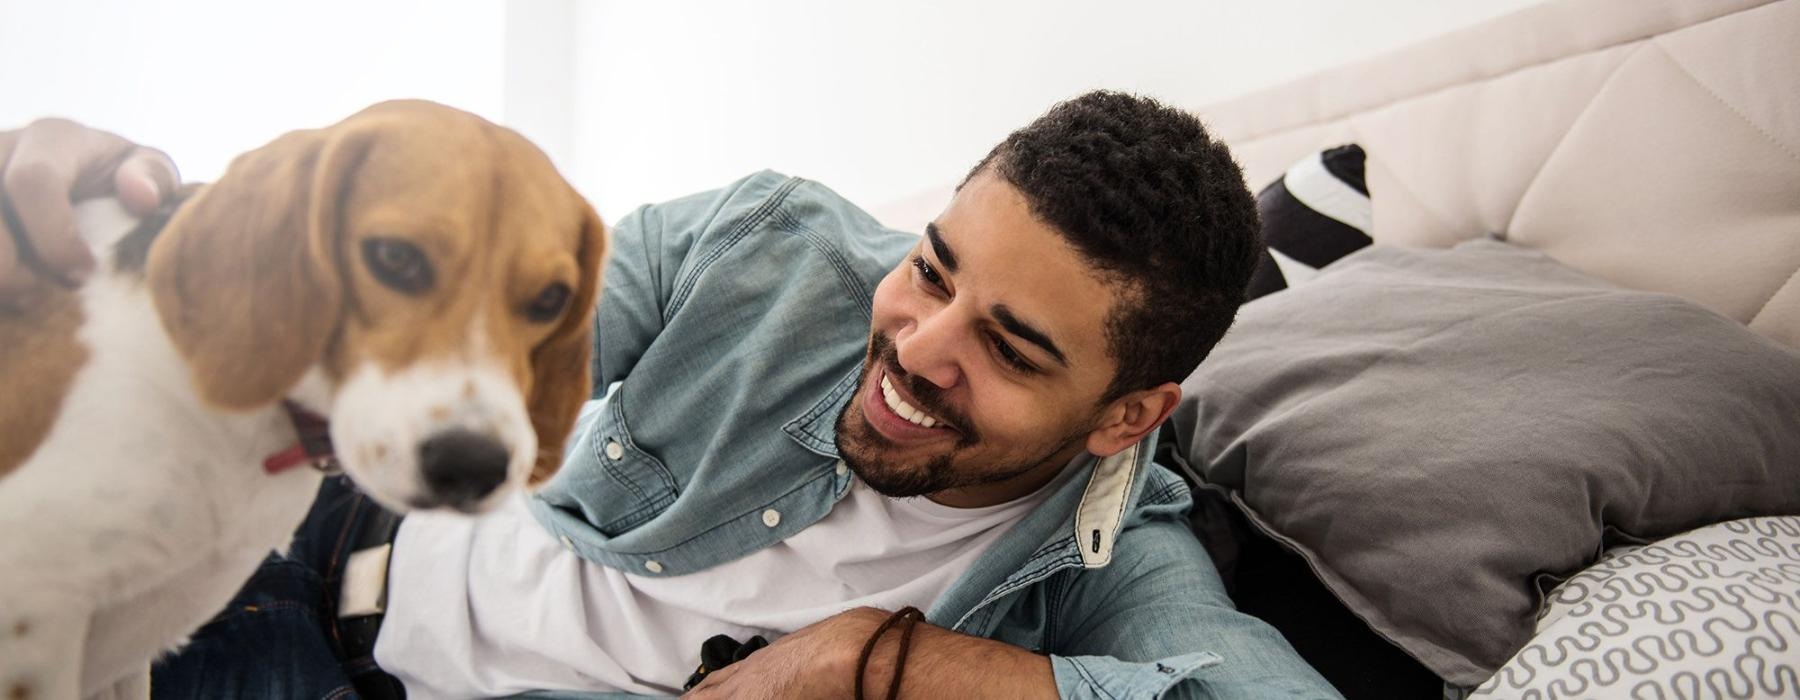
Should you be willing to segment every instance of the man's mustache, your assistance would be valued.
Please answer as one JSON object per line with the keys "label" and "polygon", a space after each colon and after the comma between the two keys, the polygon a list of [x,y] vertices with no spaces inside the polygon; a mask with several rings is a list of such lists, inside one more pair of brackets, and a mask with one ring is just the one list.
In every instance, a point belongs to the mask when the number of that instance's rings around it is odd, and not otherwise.
{"label": "man's mustache", "polygon": [[871,354],[877,363],[885,370],[890,381],[901,384],[910,396],[910,403],[962,434],[962,441],[966,444],[974,442],[977,438],[972,423],[964,414],[952,407],[945,401],[942,389],[927,381],[906,372],[899,363],[897,353],[892,343],[884,334],[877,332],[871,336]]}

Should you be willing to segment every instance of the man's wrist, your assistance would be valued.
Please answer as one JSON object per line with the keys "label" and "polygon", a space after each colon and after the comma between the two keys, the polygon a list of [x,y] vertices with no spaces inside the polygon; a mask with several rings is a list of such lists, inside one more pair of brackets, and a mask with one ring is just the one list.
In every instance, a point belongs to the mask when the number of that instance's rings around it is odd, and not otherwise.
{"label": "man's wrist", "polygon": [[[914,627],[905,663],[898,666],[901,677],[899,698],[943,697],[949,695],[977,696],[1054,697],[1056,693],[1054,672],[1049,657],[1020,647],[989,639],[967,635],[919,621]],[[901,635],[897,629],[889,629],[875,644],[863,673],[863,693],[866,698],[886,698],[900,657]],[[854,685],[857,658],[852,657],[849,675]],[[881,617],[869,629],[873,632]]]}

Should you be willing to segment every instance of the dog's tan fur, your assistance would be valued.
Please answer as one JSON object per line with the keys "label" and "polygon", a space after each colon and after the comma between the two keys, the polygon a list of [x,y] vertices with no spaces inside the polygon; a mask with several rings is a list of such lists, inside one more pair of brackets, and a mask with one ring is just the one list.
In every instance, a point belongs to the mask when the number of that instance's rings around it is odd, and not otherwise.
{"label": "dog's tan fur", "polygon": [[[580,407],[592,391],[588,358],[606,240],[601,220],[540,151],[519,135],[467,113],[423,101],[379,104],[330,127],[291,133],[234,161],[221,180],[192,193],[158,232],[153,221],[109,244],[132,226],[120,208],[113,223],[100,223],[108,201],[78,206],[77,219],[106,266],[79,289],[49,288],[24,311],[0,311],[0,532],[0,638],[0,694],[73,697],[123,683],[141,689],[150,659],[176,645],[222,606],[272,548],[281,548],[310,505],[321,475],[306,468],[265,473],[264,459],[293,444],[296,433],[280,403],[289,399],[327,417],[345,470],[370,496],[392,507],[433,506],[421,445],[447,431],[480,431],[508,450],[503,486],[542,482],[554,473]],[[399,249],[428,262],[431,284],[399,285],[377,252]],[[451,504],[470,511],[490,507],[508,494],[496,485],[478,501]],[[567,286],[566,303],[534,313],[534,302]]]}
{"label": "dog's tan fur", "polygon": [[[176,213],[150,251],[145,273],[165,328],[185,357],[202,396],[222,409],[242,410],[277,400],[316,362],[338,379],[353,361],[372,357],[391,369],[458,349],[471,314],[499,320],[486,330],[495,355],[513,359],[512,374],[527,396],[541,454],[531,476],[535,485],[555,473],[572,417],[588,395],[589,318],[570,312],[546,335],[522,322],[515,308],[478,308],[497,296],[466,293],[491,283],[521,287],[497,298],[511,303],[552,277],[565,279],[575,291],[569,309],[590,309],[598,292],[600,263],[605,251],[604,227],[591,207],[540,162],[545,156],[517,134],[429,103],[404,101],[379,104],[330,128],[292,132],[234,161],[225,179],[201,189]],[[76,336],[82,320],[76,292],[47,283],[41,302],[22,312],[0,312],[0,385],[13,398],[0,404],[0,478],[26,460],[56,420],[58,404],[87,355]],[[440,272],[443,282],[431,292],[443,298],[445,314],[388,328],[354,328],[358,307],[383,303],[355,292],[374,285],[347,276],[366,275],[351,245],[353,233],[397,234],[422,245],[454,249],[462,270]],[[436,230],[379,231],[381,219],[416,220],[419,211],[442,211],[443,225]],[[483,171],[458,164],[464,148],[495,158],[505,185]],[[575,268],[551,270],[549,251],[579,250]],[[441,191],[420,193],[419,181],[452,183]],[[445,134],[454,134],[458,149],[441,149]],[[501,191],[527,201],[499,202]],[[431,148],[421,147],[421,133],[431,134]],[[253,295],[217,293],[255,288]]]}
{"label": "dog's tan fur", "polygon": [[0,478],[22,464],[49,432],[60,412],[62,401],[77,371],[87,359],[88,351],[76,336],[84,318],[76,293],[44,280],[44,288],[31,306],[23,309],[0,309],[0,383],[8,397],[0,403]]}

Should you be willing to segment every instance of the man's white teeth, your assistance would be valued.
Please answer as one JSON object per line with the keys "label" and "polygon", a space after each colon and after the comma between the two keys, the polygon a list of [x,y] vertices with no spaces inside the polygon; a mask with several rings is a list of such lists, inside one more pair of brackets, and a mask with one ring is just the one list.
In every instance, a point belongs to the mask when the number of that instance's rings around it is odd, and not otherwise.
{"label": "man's white teeth", "polygon": [[887,406],[898,415],[915,424],[927,428],[933,428],[939,421],[900,399],[899,395],[893,388],[888,378],[883,374],[880,383]]}

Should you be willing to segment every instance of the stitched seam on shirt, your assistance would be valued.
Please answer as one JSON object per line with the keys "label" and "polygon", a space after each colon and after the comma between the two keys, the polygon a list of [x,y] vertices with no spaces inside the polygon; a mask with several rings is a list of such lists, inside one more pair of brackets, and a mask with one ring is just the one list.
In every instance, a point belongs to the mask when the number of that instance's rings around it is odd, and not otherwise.
{"label": "stitched seam on shirt", "polygon": [[1077,671],[1092,690],[1110,700],[1117,700],[1117,698],[1101,686],[1088,669],[1080,661],[1073,657],[1064,657]]}
{"label": "stitched seam on shirt", "polygon": [[774,214],[778,224],[790,228],[820,252],[835,269],[842,283],[858,301],[857,309],[867,321],[871,319],[872,298],[863,287],[862,282],[856,275],[854,269],[843,257],[840,252],[821,235],[783,208]]}
{"label": "stitched seam on shirt", "polygon": [[789,178],[753,210],[735,224],[724,240],[708,251],[697,261],[693,271],[687,278],[679,281],[663,319],[666,326],[685,303],[686,299],[712,264],[724,255],[778,209],[785,199],[803,180],[799,178]]}
{"label": "stitched seam on shirt", "polygon": [[1081,560],[1078,554],[1067,555],[1041,564],[1034,568],[1016,573],[981,599],[956,623],[955,627],[960,628],[966,623],[976,619],[976,614],[987,612],[987,606],[1035,582],[1031,580],[1047,570],[1060,566],[1079,567]]}
{"label": "stitched seam on shirt", "polygon": [[[1061,564],[1080,564],[1079,554],[1071,556],[1067,555],[1046,561],[1033,568],[1016,572],[976,603],[965,616],[964,623],[985,606],[1031,583],[1029,579]],[[1026,559],[1029,561],[1036,560],[1057,549],[1066,548],[1066,542],[1052,542],[1041,547]]]}
{"label": "stitched seam on shirt", "polygon": [[[811,439],[822,449],[826,444],[834,442],[835,435],[821,435],[809,429],[821,415],[839,406],[844,401],[843,397],[853,392],[860,377],[860,372],[852,372],[841,378],[827,395],[826,399],[816,405],[795,422],[795,431],[800,433]],[[831,448],[835,453],[835,444]]]}
{"label": "stitched seam on shirt", "polygon": [[670,496],[651,499],[643,505],[599,526],[603,530],[611,532],[619,532],[633,528],[647,521],[673,503],[674,498]]}
{"label": "stitched seam on shirt", "polygon": [[[660,460],[639,448],[630,434],[625,414],[625,403],[628,395],[621,391],[611,404],[615,415],[615,423],[618,428],[616,439],[620,440],[622,447],[629,448],[640,461],[646,463],[655,478],[659,478],[663,493],[672,493],[679,490],[675,477]],[[623,463],[622,459],[618,462]]]}
{"label": "stitched seam on shirt", "polygon": [[1006,596],[1036,582],[1033,579],[1062,566],[1080,565],[1081,561],[1080,555],[1066,555],[1057,559],[1051,560],[1032,569],[1025,570],[1011,577],[1008,582],[997,588],[978,605],[983,605]]}
{"label": "stitched seam on shirt", "polygon": [[[627,553],[615,552],[611,554],[631,558],[648,558],[669,557],[669,553],[682,548],[694,542],[707,537],[715,532],[732,527],[734,523],[753,517],[760,517],[761,511],[777,506],[785,499],[791,498],[820,479],[829,479],[832,474],[832,470],[822,470],[820,474],[808,478],[792,489],[778,496],[762,506],[750,509],[739,515],[727,519],[720,524],[664,548],[652,551]],[[663,559],[663,563],[669,564],[669,559]]]}
{"label": "stitched seam on shirt", "polygon": [[1041,641],[1045,648],[1051,648],[1054,644],[1060,627],[1062,606],[1072,585],[1072,576],[1053,575],[1045,584],[1046,594],[1046,622]]}
{"label": "stitched seam on shirt", "polygon": [[1107,559],[1109,563],[1113,557],[1111,552],[1118,548],[1118,535],[1123,527],[1126,510],[1130,500],[1130,485],[1136,482],[1136,472],[1139,468],[1139,452],[1142,448],[1142,442],[1132,445],[1129,462],[1130,468],[1127,473],[1127,484],[1125,498],[1120,498],[1113,526],[1112,540]]}
{"label": "stitched seam on shirt", "polygon": [[1175,502],[1177,493],[1186,490],[1185,484],[1177,481],[1162,488],[1153,493],[1140,498],[1139,505],[1161,505]]}
{"label": "stitched seam on shirt", "polygon": [[[1128,461],[1130,468],[1126,475],[1126,493],[1124,497],[1119,499],[1118,509],[1115,522],[1113,526],[1113,547],[1117,546],[1117,535],[1123,523],[1123,514],[1130,499],[1131,484],[1135,483],[1135,471],[1137,467],[1137,452],[1141,447],[1141,442],[1131,446],[1132,453]],[[1100,465],[1096,464],[1094,471],[1090,473],[1089,488],[1084,490],[1081,498],[1078,502],[1076,510],[1076,518],[1079,523],[1081,513],[1085,511],[1092,488],[1093,479],[1098,478]],[[1080,540],[1082,533],[1078,530],[1075,534],[1078,549],[1080,546]],[[1110,548],[1106,556],[1109,564],[1112,557]],[[1080,560],[1085,567],[1086,556],[1082,556]]]}
{"label": "stitched seam on shirt", "polygon": [[607,438],[603,430],[600,441],[590,441],[590,451],[594,459],[599,462],[606,473],[612,476],[612,480],[621,484],[630,490],[639,501],[648,501],[650,497],[611,460],[604,455],[601,444]]}

